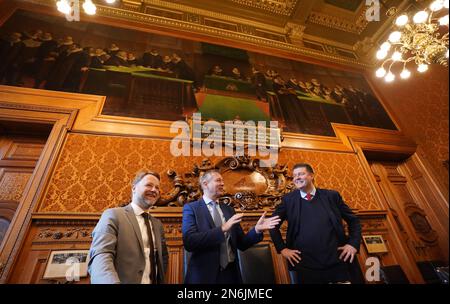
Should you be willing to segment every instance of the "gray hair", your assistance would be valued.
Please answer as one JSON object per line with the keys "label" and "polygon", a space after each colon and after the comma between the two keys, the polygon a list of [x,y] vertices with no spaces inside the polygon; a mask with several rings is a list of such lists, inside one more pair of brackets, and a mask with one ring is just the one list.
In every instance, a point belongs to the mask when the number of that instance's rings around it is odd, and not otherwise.
{"label": "gray hair", "polygon": [[214,173],[216,173],[220,174],[218,170],[214,169],[213,169],[205,171],[203,174],[200,175],[199,180],[200,186],[203,191],[203,184],[205,181],[209,181],[211,177]]}

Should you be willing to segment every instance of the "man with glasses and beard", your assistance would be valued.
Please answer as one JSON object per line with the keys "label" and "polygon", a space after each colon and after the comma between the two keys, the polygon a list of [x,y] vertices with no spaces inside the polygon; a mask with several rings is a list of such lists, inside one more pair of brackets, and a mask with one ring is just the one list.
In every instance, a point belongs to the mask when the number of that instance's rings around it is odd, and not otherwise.
{"label": "man with glasses and beard", "polygon": [[89,254],[90,258],[88,268],[91,278],[91,283],[98,284],[158,284],[164,282],[168,259],[168,253],[162,223],[148,213],[150,208],[160,199],[160,174],[150,171],[142,171],[137,174],[132,184],[132,201],[124,207],[114,208],[105,210],[92,234],[92,242]]}

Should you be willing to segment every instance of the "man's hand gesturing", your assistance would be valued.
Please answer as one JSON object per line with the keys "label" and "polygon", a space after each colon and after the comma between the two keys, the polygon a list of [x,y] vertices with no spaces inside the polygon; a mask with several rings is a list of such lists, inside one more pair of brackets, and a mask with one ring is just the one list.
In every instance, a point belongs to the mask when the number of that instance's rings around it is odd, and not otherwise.
{"label": "man's hand gesturing", "polygon": [[222,225],[222,231],[224,232],[228,232],[234,224],[241,222],[243,215],[244,214],[234,214],[227,222]]}

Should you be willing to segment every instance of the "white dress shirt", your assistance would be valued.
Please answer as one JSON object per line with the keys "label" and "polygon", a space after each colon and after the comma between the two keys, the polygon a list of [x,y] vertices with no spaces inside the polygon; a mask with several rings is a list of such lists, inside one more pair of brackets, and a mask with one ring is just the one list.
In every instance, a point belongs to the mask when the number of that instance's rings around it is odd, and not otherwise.
{"label": "white dress shirt", "polygon": [[[150,273],[150,250],[148,234],[147,228],[145,222],[145,220],[142,215],[145,211],[133,202],[132,201],[131,205],[135,214],[140,230],[144,246],[145,266],[142,278],[141,284],[151,284]],[[156,245],[153,227],[151,221],[149,221],[152,232],[152,236],[154,247],[155,255],[157,250]],[[156,268],[157,272],[158,270],[157,266]]]}
{"label": "white dress shirt", "polygon": [[[212,218],[214,218],[213,215],[213,206],[209,203],[213,200],[208,197],[205,195],[203,195],[203,199],[210,213]],[[218,211],[222,221],[223,224],[224,222],[225,224],[226,220],[220,207],[218,205],[218,208],[216,208]],[[215,202],[215,201],[213,202],[217,204],[219,204]]]}
{"label": "white dress shirt", "polygon": [[[311,197],[311,199],[314,198],[316,191],[316,189],[314,185],[313,188],[311,192],[310,191]],[[303,190],[300,190],[301,196],[302,198],[306,200],[307,193],[302,191]]]}

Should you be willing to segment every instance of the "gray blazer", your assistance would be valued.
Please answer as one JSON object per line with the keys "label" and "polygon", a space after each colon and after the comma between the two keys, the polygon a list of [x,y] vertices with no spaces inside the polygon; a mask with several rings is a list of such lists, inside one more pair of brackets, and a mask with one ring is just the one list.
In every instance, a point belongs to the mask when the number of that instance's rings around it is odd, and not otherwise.
{"label": "gray blazer", "polygon": [[[104,211],[92,234],[92,242],[89,254],[90,260],[88,266],[88,270],[91,277],[91,283],[96,284],[115,284],[119,283],[130,284],[140,284],[145,266],[144,246],[138,223],[132,207],[129,203],[126,207],[108,209]],[[168,253],[162,224],[160,220],[150,216],[158,254],[157,258],[158,264],[158,281],[164,283],[168,260]]]}

